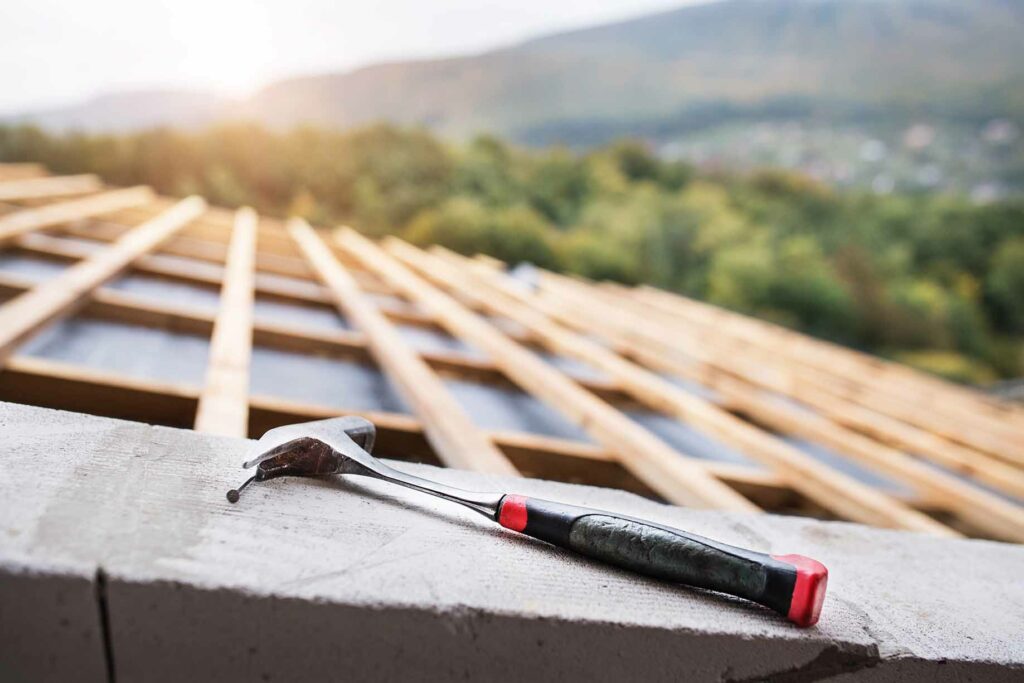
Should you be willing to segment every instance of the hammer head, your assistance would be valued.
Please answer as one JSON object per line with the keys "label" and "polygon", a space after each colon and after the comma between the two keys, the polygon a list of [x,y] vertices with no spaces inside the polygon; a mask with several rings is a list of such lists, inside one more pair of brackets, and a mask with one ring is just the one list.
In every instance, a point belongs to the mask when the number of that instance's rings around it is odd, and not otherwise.
{"label": "hammer head", "polygon": [[347,416],[284,426],[269,430],[260,439],[250,446],[249,458],[242,466],[246,468],[257,467],[255,481],[261,481],[282,476],[313,476],[334,474],[341,471],[346,459],[362,463],[369,458],[375,440],[375,426],[366,419],[355,416]]}

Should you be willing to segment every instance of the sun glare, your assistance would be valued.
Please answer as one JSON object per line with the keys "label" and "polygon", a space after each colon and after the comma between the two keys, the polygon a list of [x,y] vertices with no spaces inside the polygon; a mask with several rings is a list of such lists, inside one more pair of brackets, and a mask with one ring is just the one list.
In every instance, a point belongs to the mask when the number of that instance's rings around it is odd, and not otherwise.
{"label": "sun glare", "polygon": [[195,82],[227,96],[242,97],[252,92],[265,80],[270,66],[276,57],[273,53],[272,34],[266,14],[250,3],[230,2],[191,4],[187,11],[173,14],[171,30],[181,48],[180,75],[183,80]]}

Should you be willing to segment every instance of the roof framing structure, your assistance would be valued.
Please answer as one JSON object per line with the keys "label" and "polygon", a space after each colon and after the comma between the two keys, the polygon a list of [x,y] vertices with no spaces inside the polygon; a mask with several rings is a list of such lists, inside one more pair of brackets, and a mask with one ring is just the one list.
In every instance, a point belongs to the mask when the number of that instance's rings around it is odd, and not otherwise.
{"label": "roof framing structure", "polygon": [[[889,362],[668,292],[586,281],[535,269],[514,273],[490,257],[467,258],[436,247],[426,251],[392,238],[376,243],[350,229],[316,230],[297,218],[289,222],[207,206],[203,200],[159,197],[146,188],[109,189],[92,176],[54,177],[37,165],[0,165],[0,399],[236,436],[255,436],[277,425],[341,414],[362,414],[378,424],[381,454],[498,474],[515,474],[620,488],[681,505],[794,513],[948,536],[970,535],[1024,543],[1024,415],[1020,408]],[[63,320],[82,320],[202,339],[208,349],[202,379],[148,376],[25,352],[26,345]],[[346,362],[384,379],[407,408],[354,406],[317,397],[345,398],[348,387],[328,385],[299,400],[285,378],[254,388],[254,353],[284,352],[304,362]],[[532,401],[530,409],[571,425],[572,434],[483,424],[471,403],[456,396],[452,381]],[[117,284],[129,275],[207,293],[218,301],[214,309],[184,297],[154,297]],[[264,316],[261,303],[335,317],[345,325],[327,327]],[[55,274],[40,279],[3,266],[6,257],[53,265]],[[418,346],[401,333],[408,328],[452,340],[447,347]],[[685,429],[690,441],[671,437],[672,430]]]}

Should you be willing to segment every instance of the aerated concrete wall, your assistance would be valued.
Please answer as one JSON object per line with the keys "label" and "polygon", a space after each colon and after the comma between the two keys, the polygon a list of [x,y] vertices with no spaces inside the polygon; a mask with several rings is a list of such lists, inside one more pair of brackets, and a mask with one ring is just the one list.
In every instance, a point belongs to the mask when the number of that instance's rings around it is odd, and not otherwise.
{"label": "aerated concrete wall", "polygon": [[531,480],[508,479],[399,463],[411,472],[467,488],[512,491],[629,513],[765,552],[806,554],[830,568],[830,591],[818,627],[803,631],[765,610],[739,600],[641,578],[582,559],[505,530],[468,510],[378,482],[282,480],[253,485],[233,507],[223,493],[241,482],[246,442],[185,431],[0,403],[0,679],[101,681],[350,680],[504,680],[787,681],[843,680],[854,674],[868,680],[1024,680],[1024,547],[991,542],[944,540],[847,524],[763,515],[726,514],[665,506],[620,492]]}

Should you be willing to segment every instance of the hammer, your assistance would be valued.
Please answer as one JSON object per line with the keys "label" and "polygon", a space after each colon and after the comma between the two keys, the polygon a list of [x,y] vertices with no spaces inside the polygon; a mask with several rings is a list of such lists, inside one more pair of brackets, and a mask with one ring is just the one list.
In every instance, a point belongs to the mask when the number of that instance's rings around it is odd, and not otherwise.
{"label": "hammer", "polygon": [[380,479],[468,507],[504,527],[615,566],[652,577],[737,596],[768,607],[804,628],[817,623],[827,587],[828,569],[818,561],[799,555],[769,555],[729,545],[677,529],[625,515],[512,494],[476,492],[452,487],[398,471],[371,455],[375,437],[375,425],[360,417],[348,416],[280,427],[268,431],[250,448],[251,457],[242,467],[256,467],[256,473],[237,488],[227,492],[228,502],[237,503],[241,492],[248,484],[286,476],[358,475]]}

